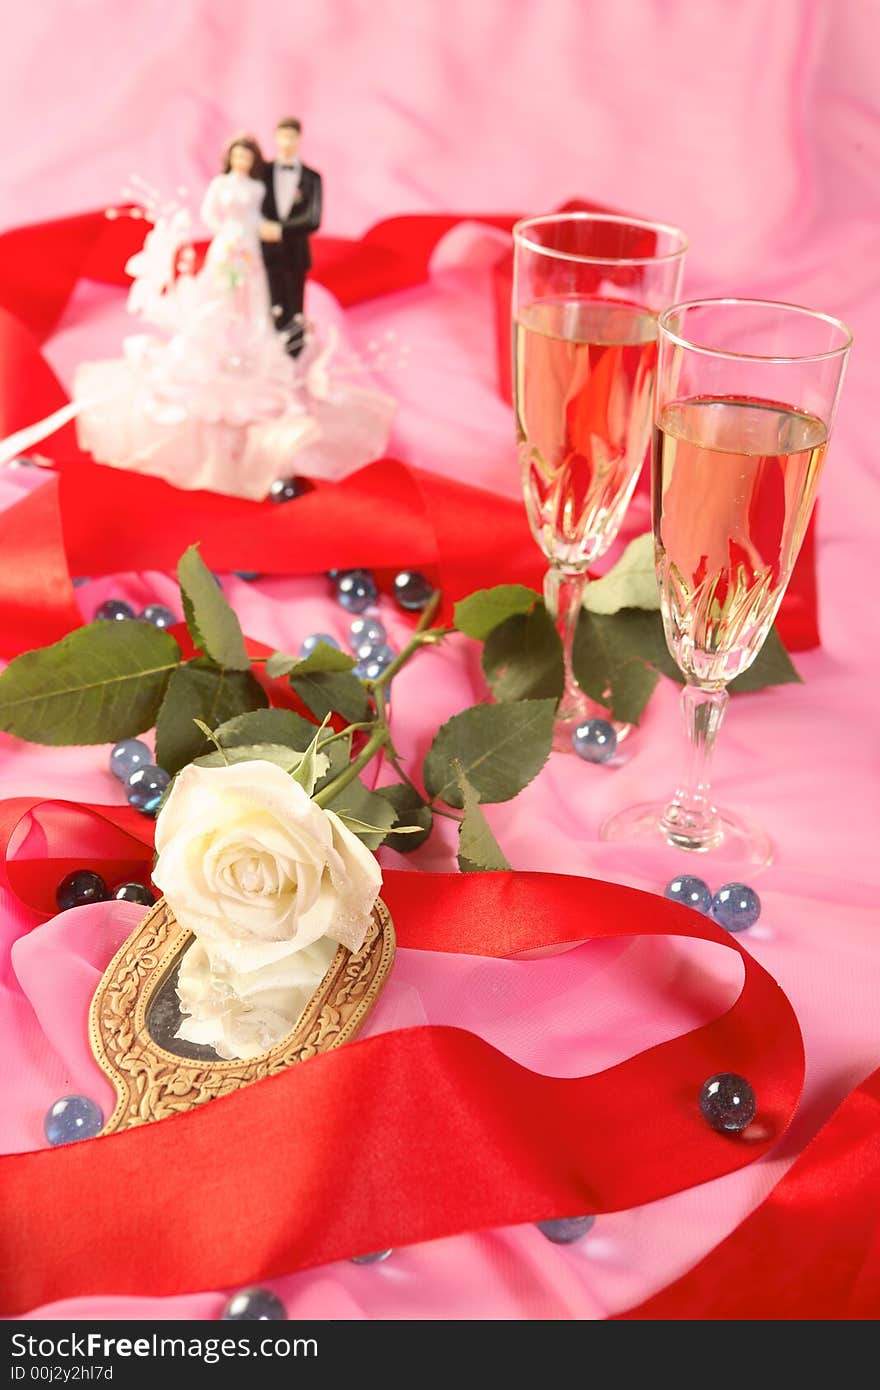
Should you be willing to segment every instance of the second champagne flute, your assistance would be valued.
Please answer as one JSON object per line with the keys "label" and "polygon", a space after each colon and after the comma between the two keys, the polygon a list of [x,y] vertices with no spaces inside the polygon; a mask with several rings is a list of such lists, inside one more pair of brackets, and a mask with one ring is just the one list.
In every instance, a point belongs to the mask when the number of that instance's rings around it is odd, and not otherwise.
{"label": "second champagne flute", "polygon": [[583,694],[572,675],[571,652],[588,566],[605,553],[617,535],[645,457],[650,435],[657,352],[657,316],[679,296],[687,243],[684,234],[673,226],[608,214],[564,213],[525,219],[514,227],[514,390],[518,449],[525,503],[532,531],[550,566],[545,581],[545,598],[560,627],[565,657],[565,688],[557,713],[554,746],[570,750],[572,733],[585,719],[608,712]]}
{"label": "second champagne flute", "polygon": [[661,317],[652,472],[653,530],[663,623],[668,647],[683,676],[682,713],[689,744],[685,774],[668,802],[644,803],[617,813],[603,824],[601,838],[653,850],[686,850],[743,869],[769,864],[773,846],[763,829],[714,805],[709,779],[711,757],[728,700],[727,684],[751,666],[771,629],[795,565],[811,517],[852,341],[848,327],[828,314],[785,303],[730,298],[694,301],[669,308]]}

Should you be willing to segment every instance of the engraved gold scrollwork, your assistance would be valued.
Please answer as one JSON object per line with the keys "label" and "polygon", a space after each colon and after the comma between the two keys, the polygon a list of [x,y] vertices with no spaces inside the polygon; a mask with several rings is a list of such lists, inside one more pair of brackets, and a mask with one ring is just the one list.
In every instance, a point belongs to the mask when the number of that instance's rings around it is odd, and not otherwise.
{"label": "engraved gold scrollwork", "polygon": [[387,979],[396,949],[391,916],[381,900],[377,900],[364,944],[356,955],[340,945],[322,981],[290,1035],[253,1060],[193,1060],[175,1055],[158,1044],[147,1028],[148,1009],[192,940],[192,933],[179,925],[163,898],[147,914],[107,967],[92,999],[89,1021],[91,1046],[96,1059],[117,1090],[118,1103],[101,1132],[105,1134],[182,1112],[282,1070],[351,1039],[362,1025]]}

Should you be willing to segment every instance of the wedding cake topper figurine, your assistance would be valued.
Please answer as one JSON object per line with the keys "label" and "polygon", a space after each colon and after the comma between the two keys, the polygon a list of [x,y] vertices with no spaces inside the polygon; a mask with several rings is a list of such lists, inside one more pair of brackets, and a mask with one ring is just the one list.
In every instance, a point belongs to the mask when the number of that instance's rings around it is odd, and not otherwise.
{"label": "wedding cake topper figurine", "polygon": [[265,220],[261,230],[262,246],[276,326],[287,337],[290,355],[297,356],[304,346],[303,321],[305,276],[311,265],[309,234],[319,229],[322,210],[322,182],[319,173],[302,163],[298,155],[302,126],[298,118],[286,117],[278,121],[275,134],[277,158],[266,165],[262,175],[265,189],[262,211]]}
{"label": "wedding cake topper figurine", "polygon": [[196,272],[190,215],[180,199],[162,201],[155,191],[137,183],[138,197],[144,207],[133,212],[151,224],[142,248],[125,265],[133,280],[126,308],[152,330],[125,337],[120,358],[82,363],[75,372],[71,403],[50,417],[0,442],[0,462],[23,453],[75,417],[79,446],[101,464],[158,476],[184,490],[202,489],[255,500],[266,498],[275,480],[293,475],[336,481],[383,454],[396,404],[389,396],[352,380],[366,371],[362,363],[339,361],[335,326],[323,334],[303,317],[304,281],[311,261],[308,237],[321,223],[321,177],[298,160],[299,121],[281,119],[276,135],[279,159],[267,165],[253,135],[237,134],[226,147],[221,172],[208,183],[200,214],[212,237],[201,269]]}

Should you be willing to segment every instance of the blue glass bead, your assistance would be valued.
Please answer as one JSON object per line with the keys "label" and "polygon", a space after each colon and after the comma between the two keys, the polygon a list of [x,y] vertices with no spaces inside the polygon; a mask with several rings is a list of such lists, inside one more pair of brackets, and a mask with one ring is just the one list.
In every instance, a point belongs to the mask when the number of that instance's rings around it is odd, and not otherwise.
{"label": "blue glass bead", "polygon": [[149,622],[158,627],[164,629],[176,624],[179,620],[174,612],[164,605],[156,603],[146,606],[139,616],[141,620]]}
{"label": "blue glass bead", "polygon": [[230,1298],[221,1315],[221,1320],[287,1320],[287,1313],[284,1305],[278,1297],[269,1290],[257,1287],[251,1287],[239,1291]]}
{"label": "blue glass bead", "polygon": [[62,1097],[54,1103],[47,1112],[44,1121],[44,1132],[50,1145],[55,1146],[93,1137],[99,1133],[104,1123],[103,1113],[96,1103],[87,1097],[80,1095]]}
{"label": "blue glass bead", "polygon": [[757,1106],[755,1094],[749,1082],[740,1075],[733,1073],[722,1073],[709,1078],[702,1086],[699,1097],[700,1110],[707,1123],[715,1130],[722,1133],[735,1133],[744,1130],[754,1118]]}
{"label": "blue glass bead", "polygon": [[387,644],[375,644],[368,642],[363,642],[357,647],[353,649],[355,655],[360,662],[366,662],[373,658],[377,651]]}
{"label": "blue glass bead", "polygon": [[579,725],[572,733],[572,745],[575,751],[582,759],[591,763],[604,764],[614,757],[617,746],[617,735],[613,726],[609,721],[599,718],[593,718]]}
{"label": "blue glass bead", "polygon": [[146,906],[152,906],[156,900],[150,889],[138,882],[126,882],[117,886],[113,891],[112,897],[116,900],[132,902]]}
{"label": "blue glass bead", "polygon": [[712,903],[712,895],[711,890],[704,880],[694,876],[686,875],[681,875],[670,881],[664,890],[664,896],[672,901],[685,904],[704,914],[708,912]]}
{"label": "blue glass bead", "polygon": [[72,872],[63,878],[56,888],[56,900],[60,911],[65,911],[78,906],[107,900],[110,895],[104,879],[94,871],[84,869]]}
{"label": "blue glass bead", "polygon": [[305,490],[301,481],[294,477],[275,479],[271,485],[268,498],[274,503],[279,504],[298,498]]}
{"label": "blue glass bead", "polygon": [[356,570],[341,574],[337,580],[337,598],[341,606],[351,613],[362,613],[376,600],[378,591],[373,577],[368,571]]}
{"label": "blue glass bead", "polygon": [[360,664],[369,663],[378,665],[381,670],[387,667],[396,656],[395,651],[386,643],[375,645],[365,643],[356,651]]}
{"label": "blue glass bead", "polygon": [[352,673],[357,677],[363,680],[375,681],[382,675],[390,662],[384,660],[380,661],[373,657],[368,658],[358,661],[352,669]]}
{"label": "blue glass bead", "polygon": [[244,581],[250,582],[259,578],[259,572],[234,571],[235,576]]}
{"label": "blue glass bead", "polygon": [[355,1257],[351,1257],[351,1263],[358,1265],[369,1265],[383,1262],[390,1257],[393,1252],[391,1248],[380,1251]]}
{"label": "blue glass bead", "polygon": [[326,633],[321,632],[308,635],[301,644],[300,653],[300,658],[306,658],[316,649],[319,644],[323,643],[335,649],[340,650],[340,645],[336,638]]}
{"label": "blue glass bead", "polygon": [[750,928],[759,919],[761,911],[761,901],[754,889],[744,883],[732,882],[722,886],[712,899],[711,910],[713,918],[730,932],[738,932]]}
{"label": "blue glass bead", "polygon": [[129,804],[139,810],[149,814],[155,814],[170,780],[169,774],[163,769],[151,763],[135,770],[126,784],[126,793]]}
{"label": "blue glass bead", "polygon": [[554,1244],[569,1245],[580,1239],[589,1232],[595,1221],[595,1215],[581,1216],[546,1220],[536,1223],[543,1235]]}
{"label": "blue glass bead", "polygon": [[95,610],[94,616],[96,620],[106,620],[119,621],[135,618],[134,609],[127,603],[121,600],[108,599]]}
{"label": "blue glass bead", "polygon": [[434,592],[432,584],[425,576],[417,572],[403,571],[396,575],[394,582],[394,595],[398,603],[404,608],[411,611],[423,610]]}
{"label": "blue glass bead", "polygon": [[129,738],[119,742],[113,747],[110,757],[110,771],[121,781],[126,782],[133,772],[139,767],[152,763],[153,755],[148,746],[140,740]]}
{"label": "blue glass bead", "polygon": [[366,645],[373,647],[379,646],[386,642],[387,634],[384,624],[379,620],[371,616],[356,617],[349,627],[349,637],[352,650],[359,656],[363,655],[361,648]]}

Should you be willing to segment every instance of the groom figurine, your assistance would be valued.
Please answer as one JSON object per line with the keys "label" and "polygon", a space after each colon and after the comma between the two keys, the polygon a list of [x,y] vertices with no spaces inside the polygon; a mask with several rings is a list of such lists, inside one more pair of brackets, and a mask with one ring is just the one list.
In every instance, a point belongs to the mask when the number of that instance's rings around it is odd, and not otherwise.
{"label": "groom figurine", "polygon": [[301,128],[300,120],[290,117],[279,120],[276,129],[276,159],[266,165],[264,176],[266,191],[262,207],[263,219],[262,246],[276,328],[288,336],[288,352],[295,357],[300,353],[304,344],[303,302],[306,273],[312,264],[308,236],[320,226],[322,206],[322,183],[319,173],[302,163],[298,156]]}

